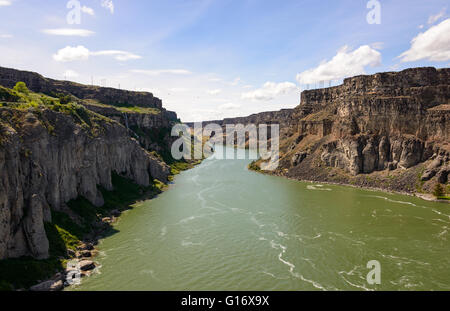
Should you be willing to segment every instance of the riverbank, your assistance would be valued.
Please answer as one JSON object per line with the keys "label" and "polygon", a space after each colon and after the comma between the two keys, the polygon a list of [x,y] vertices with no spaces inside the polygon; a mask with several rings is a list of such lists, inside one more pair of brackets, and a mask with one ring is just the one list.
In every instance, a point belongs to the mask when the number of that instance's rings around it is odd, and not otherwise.
{"label": "riverbank", "polygon": [[[101,266],[100,272],[84,280],[81,285],[66,289],[70,291],[173,291],[189,289],[202,291],[229,290],[235,291],[254,290],[310,291],[315,290],[443,290],[449,287],[445,272],[448,255],[448,206],[401,195],[370,192],[356,188],[336,186],[311,187],[310,184],[253,173],[245,168],[251,160],[235,160],[207,159],[199,166],[180,175],[166,193],[153,200],[139,204],[113,227],[120,232],[101,241],[99,248],[101,252],[96,259]],[[377,260],[383,265],[384,281],[380,286],[371,286],[366,282],[367,264],[370,260]]]}
{"label": "riverbank", "polygon": [[[260,161],[249,163],[248,169],[255,172],[265,174],[271,176],[275,176],[284,178],[295,181],[318,184],[317,183],[343,186],[372,191],[376,191],[394,194],[404,195],[412,197],[416,197],[426,201],[450,204],[450,200],[445,200],[436,198],[431,194],[416,192],[412,192],[399,190],[386,187],[379,187],[367,184],[378,182],[375,178],[371,179],[370,175],[364,176],[358,176],[353,178],[351,182],[339,181],[333,181],[321,179],[319,175],[317,179],[300,179],[295,177],[289,176],[284,175],[279,172],[274,172],[262,171],[257,164]],[[382,181],[378,181],[379,183],[384,182]]]}
{"label": "riverbank", "polygon": [[94,207],[90,202],[81,197],[66,204],[60,212],[52,212],[52,222],[45,225],[46,232],[48,236],[50,247],[50,258],[43,260],[28,258],[11,259],[0,261],[0,290],[59,291],[70,285],[67,281],[67,277],[74,274],[74,267],[79,270],[82,278],[90,276],[98,267],[95,258],[98,254],[97,247],[99,240],[112,235],[116,233],[114,226],[120,218],[123,212],[132,209],[134,204],[148,200],[153,199],[166,190],[176,175],[197,165],[202,161],[197,162],[174,162],[170,165],[171,169],[169,184],[165,184],[155,179],[149,187],[142,187],[127,179],[114,174],[112,180],[115,191],[110,191],[100,188],[105,201],[104,205],[99,208]]}

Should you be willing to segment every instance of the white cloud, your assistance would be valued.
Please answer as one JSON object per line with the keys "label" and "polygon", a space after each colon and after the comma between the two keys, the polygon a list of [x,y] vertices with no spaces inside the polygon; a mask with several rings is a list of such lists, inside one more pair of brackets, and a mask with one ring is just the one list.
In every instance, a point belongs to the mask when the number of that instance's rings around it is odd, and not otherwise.
{"label": "white cloud", "polygon": [[0,0],[0,6],[8,6],[12,5],[12,1],[10,0]]}
{"label": "white cloud", "polygon": [[113,56],[117,60],[122,61],[126,61],[136,59],[140,59],[141,56],[128,52],[124,51],[114,50],[107,50],[101,51],[91,52],[83,46],[79,46],[75,47],[68,46],[59,50],[53,57],[55,61],[62,62],[67,62],[84,60],[88,60],[90,56]]}
{"label": "white cloud", "polygon": [[75,78],[79,77],[79,74],[76,72],[72,70],[66,70],[63,74],[64,78],[67,79]]}
{"label": "white cloud", "polygon": [[68,46],[66,47],[57,51],[57,53],[53,55],[53,59],[56,61],[61,62],[67,62],[74,61],[87,60],[89,59],[89,55],[90,53],[88,49],[83,46],[72,47]]}
{"label": "white cloud", "polygon": [[411,46],[409,50],[403,53],[399,56],[402,62],[411,62],[425,59],[431,61],[445,61],[450,60],[450,19],[446,19],[446,20],[432,27],[423,33],[419,33],[411,42]]}
{"label": "white cloud", "polygon": [[140,56],[129,52],[117,50],[105,50],[103,51],[91,52],[90,55],[95,56],[113,56],[116,60],[123,61],[141,59],[142,57]]}
{"label": "white cloud", "polygon": [[131,70],[132,73],[142,74],[152,76],[156,76],[165,74],[180,75],[187,75],[191,74],[191,72],[187,70],[181,69],[162,69],[160,70]]}
{"label": "white cloud", "polygon": [[211,95],[217,95],[221,93],[223,91],[220,89],[216,89],[212,90],[209,90],[207,93]]}
{"label": "white cloud", "polygon": [[303,72],[297,75],[297,79],[300,84],[311,84],[324,81],[336,80],[356,75],[365,74],[365,67],[369,65],[373,67],[381,65],[381,55],[379,52],[367,45],[364,45],[353,51],[350,50],[348,46],[342,47],[331,60],[322,62],[318,67]]}
{"label": "white cloud", "polygon": [[274,99],[276,96],[285,94],[290,93],[297,90],[297,86],[293,83],[289,82],[278,83],[270,82],[266,82],[262,88],[249,92],[242,94],[242,99],[260,100],[267,101]]}
{"label": "white cloud", "polygon": [[0,38],[2,39],[6,39],[13,38],[13,35],[9,34],[0,34]]}
{"label": "white cloud", "polygon": [[228,103],[221,105],[219,107],[218,106],[219,110],[223,111],[232,110],[236,110],[240,108],[241,108],[241,106],[237,104],[231,103]]}
{"label": "white cloud", "polygon": [[419,25],[418,27],[419,29],[423,29],[424,27],[424,25]]}
{"label": "white cloud", "polygon": [[112,13],[110,14],[114,14],[114,4],[112,0],[102,0],[102,5],[101,3],[102,7],[103,7],[107,9]]}
{"label": "white cloud", "polygon": [[64,36],[74,36],[87,37],[92,35],[96,33],[95,32],[88,30],[82,29],[62,28],[58,28],[60,29],[46,29],[42,30],[43,33],[51,35]]}
{"label": "white cloud", "polygon": [[95,13],[94,9],[91,8],[86,6],[82,6],[81,10],[82,12],[92,16],[96,15],[95,14]]}
{"label": "white cloud", "polygon": [[436,22],[441,19],[441,18],[445,16],[446,12],[446,8],[443,8],[438,14],[430,16],[428,20],[428,24],[432,24]]}

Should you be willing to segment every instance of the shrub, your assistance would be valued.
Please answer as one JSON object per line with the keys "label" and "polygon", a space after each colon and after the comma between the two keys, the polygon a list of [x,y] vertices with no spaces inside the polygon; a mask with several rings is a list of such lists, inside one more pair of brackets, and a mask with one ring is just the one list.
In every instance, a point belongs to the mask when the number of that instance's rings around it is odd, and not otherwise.
{"label": "shrub", "polygon": [[433,195],[437,198],[443,197],[445,195],[444,190],[444,189],[441,184],[436,184],[435,189],[434,187]]}
{"label": "shrub", "polygon": [[72,99],[71,96],[72,95],[66,95],[60,94],[59,96],[59,100],[62,105],[65,105],[70,103]]}
{"label": "shrub", "polygon": [[0,101],[11,102],[17,102],[20,100],[20,96],[14,91],[4,87],[0,86]]}
{"label": "shrub", "polygon": [[17,82],[13,89],[17,92],[20,93],[28,95],[29,93],[29,91],[25,83],[23,82]]}
{"label": "shrub", "polygon": [[248,169],[249,167],[249,170],[257,171],[261,171],[261,169],[259,165],[258,166],[257,161],[253,161],[253,162],[249,164]]}

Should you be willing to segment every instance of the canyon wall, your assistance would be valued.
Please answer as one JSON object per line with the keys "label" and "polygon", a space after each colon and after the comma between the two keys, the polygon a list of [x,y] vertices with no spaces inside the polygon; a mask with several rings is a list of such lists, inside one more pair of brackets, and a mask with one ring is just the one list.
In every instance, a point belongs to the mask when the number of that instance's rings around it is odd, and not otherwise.
{"label": "canyon wall", "polygon": [[[237,123],[247,124],[280,123],[280,165],[275,174],[298,179],[347,183],[359,182],[363,179],[354,177],[380,172],[392,172],[397,175],[407,175],[411,167],[417,176],[412,173],[396,185],[397,190],[413,192],[412,186],[419,177],[420,187],[429,190],[435,182],[447,183],[450,170],[450,68],[438,69],[425,67],[408,69],[400,72],[390,72],[346,78],[342,85],[328,88],[304,91],[301,95],[300,105],[294,109],[277,112],[262,113],[243,118],[233,118],[215,122],[220,124]],[[386,183],[381,188],[393,188]],[[386,175],[392,173],[379,173]]]}
{"label": "canyon wall", "polygon": [[27,87],[32,91],[38,93],[43,93],[52,96],[59,94],[70,94],[80,99],[87,99],[96,100],[104,104],[116,106],[126,105],[162,109],[162,101],[158,98],[154,97],[153,94],[146,92],[138,92],[95,86],[85,85],[67,81],[62,81],[46,78],[37,73],[17,70],[8,68],[0,67],[0,85],[9,88],[13,88],[17,82],[21,81],[26,83]]}
{"label": "canyon wall", "polygon": [[0,224],[0,259],[27,256],[45,259],[48,255],[48,243],[44,228],[44,221],[51,221],[50,210],[60,210],[64,203],[82,196],[98,207],[103,204],[103,198],[97,186],[101,186],[108,190],[112,190],[111,174],[115,172],[132,180],[141,186],[148,186],[154,178],[167,182],[169,168],[162,162],[139,146],[138,142],[130,137],[125,128],[116,122],[91,116],[91,122],[96,124],[94,128],[87,128],[75,122],[71,116],[50,110],[40,112],[22,111],[6,108],[0,108]]}
{"label": "canyon wall", "polygon": [[[227,118],[222,120],[208,121],[201,122],[203,126],[207,126],[209,124],[217,124],[224,127],[228,124],[232,125],[236,124],[240,124],[244,125],[253,124],[259,125],[260,124],[280,124],[280,126],[285,127],[290,126],[294,121],[293,109],[285,109],[278,111],[264,112],[255,114],[245,117]],[[184,124],[188,125],[190,127],[194,127],[194,122],[189,122]]]}
{"label": "canyon wall", "polygon": [[450,85],[450,69],[416,68],[396,73],[382,73],[369,76],[362,76],[346,79],[343,85],[337,87],[303,92],[301,104],[295,109],[295,114],[300,121],[297,131],[302,135],[319,135],[315,129],[320,122],[326,129],[318,136],[321,138],[329,135],[332,141],[324,145],[321,158],[328,166],[344,168],[352,174],[369,173],[378,170],[412,167],[431,158],[436,152],[446,154],[450,136],[449,115]]}
{"label": "canyon wall", "polygon": [[[113,190],[112,179],[113,172],[123,176],[142,186],[149,186],[155,178],[166,183],[171,170],[160,158],[149,151],[160,148],[165,149],[169,146],[158,136],[160,132],[165,133],[177,119],[176,113],[167,111],[161,106],[161,101],[149,93],[133,92],[82,85],[70,82],[47,79],[36,73],[0,68],[0,85],[11,88],[19,81],[25,82],[30,90],[52,96],[63,94],[75,96],[80,106],[61,106],[24,104],[20,107],[21,97],[12,96],[13,92],[3,89],[3,93],[11,96],[2,96],[0,106],[0,259],[28,256],[40,259],[49,257],[49,244],[43,224],[51,221],[51,211],[67,211],[66,203],[82,196],[96,206],[102,206],[104,202],[99,186],[107,190]],[[126,113],[119,111],[123,107],[143,107],[135,112],[131,111]],[[139,136],[134,131],[146,132],[154,135],[143,134]]]}

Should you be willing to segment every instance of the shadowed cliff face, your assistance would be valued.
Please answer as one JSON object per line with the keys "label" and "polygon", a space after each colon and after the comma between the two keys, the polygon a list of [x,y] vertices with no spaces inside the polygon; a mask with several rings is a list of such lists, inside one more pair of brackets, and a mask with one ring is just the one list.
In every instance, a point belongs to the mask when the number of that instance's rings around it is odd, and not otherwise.
{"label": "shadowed cliff face", "polygon": [[[47,258],[49,254],[49,244],[43,223],[51,221],[51,211],[64,211],[66,202],[82,196],[96,206],[101,206],[104,202],[98,186],[112,191],[112,173],[116,173],[129,179],[142,186],[149,186],[154,178],[166,183],[170,172],[167,165],[142,147],[120,120],[116,121],[81,107],[73,111],[69,106],[58,112],[52,105],[42,106],[25,105],[21,108],[12,108],[7,105],[0,109],[0,259],[30,256],[40,259]],[[161,111],[155,114],[139,113],[129,115],[129,125],[153,130],[169,125],[173,117],[167,112]]]}
{"label": "shadowed cliff face", "polygon": [[[327,138],[328,142],[318,147],[321,152],[320,158],[326,166],[341,168],[354,175],[384,170],[407,169],[439,155],[443,156],[448,161],[450,130],[448,105],[450,98],[450,70],[446,69],[437,70],[433,68],[417,68],[395,73],[383,73],[370,76],[363,76],[346,79],[342,86],[321,90],[305,91],[302,95],[302,101],[294,113],[300,121],[296,132],[302,135],[315,135],[319,139]],[[297,149],[294,143],[290,148]]]}

